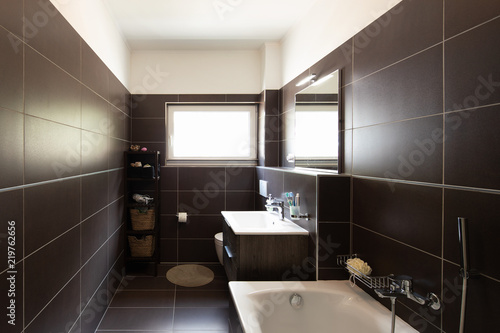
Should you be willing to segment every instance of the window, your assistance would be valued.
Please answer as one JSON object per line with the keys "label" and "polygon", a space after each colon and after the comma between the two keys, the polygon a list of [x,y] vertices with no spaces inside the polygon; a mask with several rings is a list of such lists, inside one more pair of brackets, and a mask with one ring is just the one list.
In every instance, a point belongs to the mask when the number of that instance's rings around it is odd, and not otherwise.
{"label": "window", "polygon": [[206,161],[212,164],[218,161],[256,161],[257,154],[256,131],[256,105],[225,105],[167,105],[167,162],[184,161]]}

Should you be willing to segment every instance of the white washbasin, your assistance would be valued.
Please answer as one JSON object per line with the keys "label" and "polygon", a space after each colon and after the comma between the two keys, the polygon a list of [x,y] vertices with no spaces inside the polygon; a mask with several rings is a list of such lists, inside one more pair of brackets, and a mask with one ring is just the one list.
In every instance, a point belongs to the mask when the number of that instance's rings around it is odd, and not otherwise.
{"label": "white washbasin", "polygon": [[280,220],[279,215],[265,211],[221,211],[222,215],[235,234],[240,235],[309,235],[308,231],[289,220],[285,218],[285,220]]}

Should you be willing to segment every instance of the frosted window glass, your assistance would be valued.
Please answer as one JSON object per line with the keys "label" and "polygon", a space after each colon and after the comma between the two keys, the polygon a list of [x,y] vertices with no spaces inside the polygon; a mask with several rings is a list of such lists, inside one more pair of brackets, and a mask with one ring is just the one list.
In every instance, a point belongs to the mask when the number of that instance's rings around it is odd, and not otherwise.
{"label": "frosted window glass", "polygon": [[256,119],[254,106],[211,106],[204,110],[198,110],[204,106],[182,107],[178,106],[168,110],[168,122],[169,148],[168,155],[170,159],[235,159],[256,159]]}

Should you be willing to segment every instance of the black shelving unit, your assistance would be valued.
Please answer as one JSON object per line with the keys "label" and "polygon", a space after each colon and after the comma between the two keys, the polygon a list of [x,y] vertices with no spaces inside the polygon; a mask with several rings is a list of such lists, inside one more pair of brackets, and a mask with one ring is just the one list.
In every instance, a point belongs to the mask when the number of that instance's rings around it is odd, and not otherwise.
{"label": "black shelving unit", "polygon": [[[156,275],[160,257],[160,170],[160,152],[156,151],[149,152],[135,151],[127,151],[125,154],[125,198],[126,202],[125,207],[126,224],[125,239],[126,248],[125,253],[125,261],[127,273],[132,271],[136,272],[138,268],[153,266],[154,275]],[[154,227],[150,230],[134,230],[132,220],[131,210],[139,209],[143,211],[154,209]],[[151,256],[133,256],[131,250],[131,244],[128,237],[135,237],[135,241],[144,241],[148,235],[153,237]],[[148,204],[138,203],[133,200],[133,194],[149,195],[154,200]],[[142,168],[132,167],[130,163],[141,162],[142,166],[149,164],[152,168]]]}

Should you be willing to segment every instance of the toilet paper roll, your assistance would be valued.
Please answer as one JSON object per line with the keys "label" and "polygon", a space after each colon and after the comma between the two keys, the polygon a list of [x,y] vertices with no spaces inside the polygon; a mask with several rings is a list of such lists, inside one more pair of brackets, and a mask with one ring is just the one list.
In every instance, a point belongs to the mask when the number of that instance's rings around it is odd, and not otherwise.
{"label": "toilet paper roll", "polygon": [[185,212],[179,212],[177,216],[178,216],[178,222],[181,223],[186,223],[187,221],[187,213]]}

